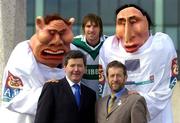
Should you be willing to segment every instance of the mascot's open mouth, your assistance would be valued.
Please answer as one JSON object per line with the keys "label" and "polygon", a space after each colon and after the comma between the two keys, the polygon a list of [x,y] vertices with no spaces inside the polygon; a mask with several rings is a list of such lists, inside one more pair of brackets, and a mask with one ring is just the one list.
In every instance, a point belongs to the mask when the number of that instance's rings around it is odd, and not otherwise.
{"label": "mascot's open mouth", "polygon": [[54,51],[50,50],[43,50],[42,55],[45,56],[60,56],[65,54],[65,51],[63,50]]}

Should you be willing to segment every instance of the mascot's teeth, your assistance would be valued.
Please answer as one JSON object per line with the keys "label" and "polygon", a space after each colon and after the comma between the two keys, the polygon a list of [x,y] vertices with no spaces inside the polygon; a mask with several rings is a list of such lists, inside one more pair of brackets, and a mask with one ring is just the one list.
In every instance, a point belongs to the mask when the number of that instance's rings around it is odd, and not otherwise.
{"label": "mascot's teeth", "polygon": [[60,54],[65,53],[63,52],[65,51],[61,50],[55,52],[48,50],[43,51],[49,54]]}

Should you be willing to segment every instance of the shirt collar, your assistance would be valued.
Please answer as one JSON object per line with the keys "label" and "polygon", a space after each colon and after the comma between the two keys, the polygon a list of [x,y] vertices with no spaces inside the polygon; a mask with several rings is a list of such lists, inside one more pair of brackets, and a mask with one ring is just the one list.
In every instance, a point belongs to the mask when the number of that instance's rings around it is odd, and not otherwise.
{"label": "shirt collar", "polygon": [[122,88],[119,92],[115,93],[116,98],[119,99],[121,97],[125,90],[125,86],[124,88]]}
{"label": "shirt collar", "polygon": [[107,37],[106,35],[102,35],[99,40],[101,41],[94,47],[90,46],[87,42],[85,35],[80,35],[81,37],[81,41],[83,41],[88,47],[92,49],[97,49],[95,48],[100,47],[98,46],[102,44],[100,43],[103,43]]}
{"label": "shirt collar", "polygon": [[71,87],[75,84],[78,84],[80,87],[80,82],[76,83],[72,82],[66,75],[66,78],[68,82]]}

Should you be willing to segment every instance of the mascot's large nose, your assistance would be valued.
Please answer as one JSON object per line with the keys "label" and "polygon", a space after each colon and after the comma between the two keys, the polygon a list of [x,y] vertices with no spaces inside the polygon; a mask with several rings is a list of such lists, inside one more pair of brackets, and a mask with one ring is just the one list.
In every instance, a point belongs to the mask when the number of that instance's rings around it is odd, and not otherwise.
{"label": "mascot's large nose", "polygon": [[126,20],[125,27],[125,36],[124,34],[125,38],[125,43],[129,43],[131,35],[131,26],[129,22],[127,21]]}

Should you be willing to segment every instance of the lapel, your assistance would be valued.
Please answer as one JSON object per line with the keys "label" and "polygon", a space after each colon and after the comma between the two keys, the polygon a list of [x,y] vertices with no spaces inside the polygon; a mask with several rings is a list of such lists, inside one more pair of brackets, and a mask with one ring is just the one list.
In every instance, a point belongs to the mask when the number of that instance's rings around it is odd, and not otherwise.
{"label": "lapel", "polygon": [[123,107],[123,106],[127,101],[128,93],[128,92],[127,88],[120,98],[116,100],[112,108],[112,109],[108,115],[107,109],[108,107],[108,101],[110,97],[109,95],[108,98],[106,100],[107,104],[106,102],[107,105],[106,106],[107,117],[108,117],[117,109],[119,109]]}
{"label": "lapel", "polygon": [[89,101],[87,99],[88,95],[86,94],[86,90],[87,91],[85,86],[81,83],[81,87],[80,85],[81,89],[81,93],[80,100],[80,108],[79,106],[80,109],[83,108],[84,104],[85,106],[86,101]]}

